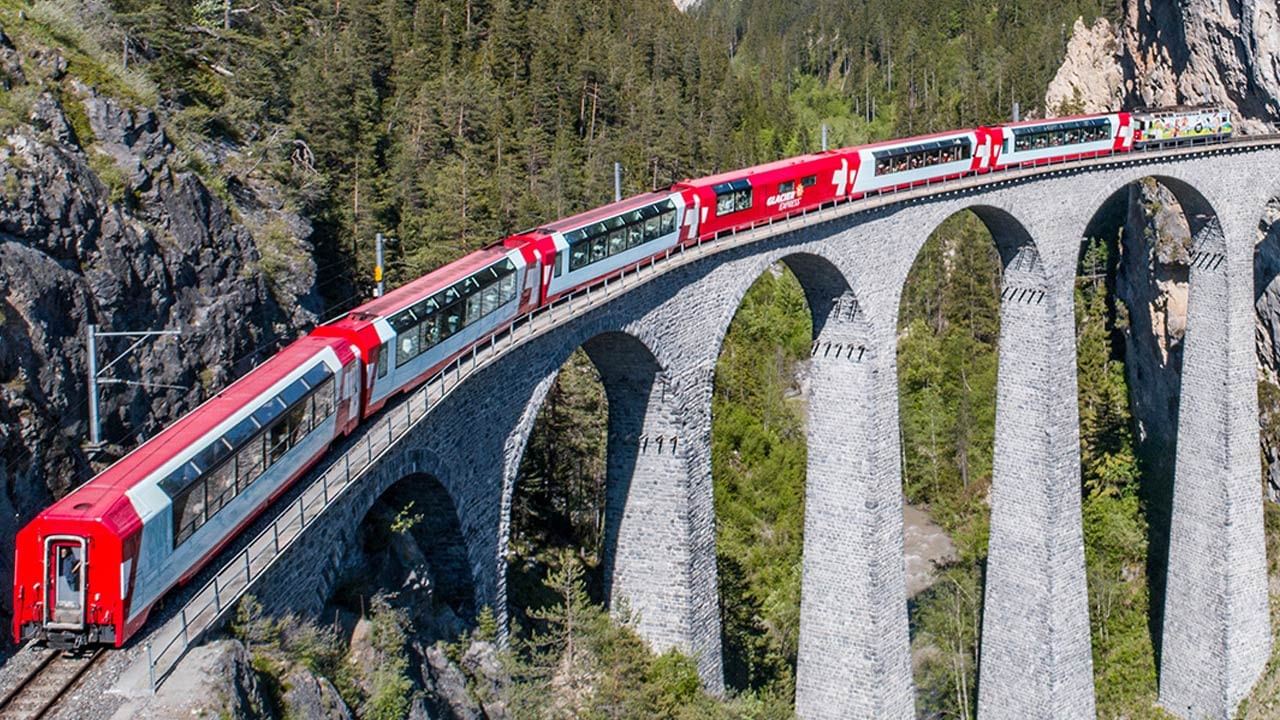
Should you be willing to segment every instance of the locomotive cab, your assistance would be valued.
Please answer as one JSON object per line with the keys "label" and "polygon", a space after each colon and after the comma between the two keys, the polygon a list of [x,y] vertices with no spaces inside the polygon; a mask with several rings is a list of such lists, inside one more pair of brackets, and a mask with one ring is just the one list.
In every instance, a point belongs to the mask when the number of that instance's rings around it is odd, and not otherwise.
{"label": "locomotive cab", "polygon": [[74,648],[84,643],[86,623],[85,616],[87,584],[87,542],[84,538],[72,536],[52,536],[45,539],[44,564],[43,606],[45,610],[43,621],[46,639],[51,646],[59,648]]}

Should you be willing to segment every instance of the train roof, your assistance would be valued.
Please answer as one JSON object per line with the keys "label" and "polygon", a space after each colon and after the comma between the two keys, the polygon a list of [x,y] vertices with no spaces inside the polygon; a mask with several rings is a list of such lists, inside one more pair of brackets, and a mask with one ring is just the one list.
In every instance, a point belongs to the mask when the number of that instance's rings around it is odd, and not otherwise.
{"label": "train roof", "polygon": [[945,138],[952,138],[969,135],[976,132],[976,128],[952,130],[898,139],[891,139],[842,148],[838,152],[845,153],[879,149],[889,147],[916,145]]}
{"label": "train roof", "polygon": [[1131,112],[1137,114],[1164,114],[1184,112],[1229,111],[1228,107],[1221,103],[1208,102],[1206,103],[1191,105],[1179,105],[1159,107],[1145,107],[1133,109]]}
{"label": "train roof", "polygon": [[511,250],[504,241],[492,244],[455,260],[352,310],[350,316],[386,317],[458,281],[507,255]]}
{"label": "train roof", "polygon": [[702,187],[713,186],[746,178],[750,179],[757,178],[761,180],[769,180],[772,176],[781,172],[793,170],[798,166],[825,159],[839,159],[838,151],[827,151],[819,153],[813,153],[775,161],[742,169],[720,173],[705,177],[682,180],[677,186]]}
{"label": "train roof", "polygon": [[1029,119],[1016,122],[1002,123],[992,127],[1011,128],[1018,128],[1027,126],[1044,125],[1057,125],[1074,122],[1103,119],[1119,113],[1109,112],[1103,113],[1080,114],[1048,118]]}
{"label": "train roof", "polygon": [[353,357],[344,339],[308,336],[301,337],[195,409],[186,414],[103,471],[43,511],[40,516],[49,517],[87,519],[103,517],[129,489],[150,476],[179,454],[190,449],[204,436],[299,367],[326,349],[332,349],[343,364]]}
{"label": "train roof", "polygon": [[670,197],[672,193],[668,191],[653,191],[637,195],[542,225],[535,230],[523,233],[516,237],[529,237],[580,228],[595,222],[611,218],[634,209],[654,204]]}

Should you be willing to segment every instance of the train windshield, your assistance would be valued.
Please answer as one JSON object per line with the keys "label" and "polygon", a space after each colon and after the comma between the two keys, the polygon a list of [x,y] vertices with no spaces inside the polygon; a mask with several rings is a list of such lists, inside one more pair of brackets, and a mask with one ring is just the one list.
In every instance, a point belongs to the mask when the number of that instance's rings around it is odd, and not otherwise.
{"label": "train windshield", "polygon": [[70,539],[52,541],[48,543],[48,587],[52,592],[52,596],[46,599],[49,609],[49,619],[53,625],[65,627],[79,627],[83,625],[84,611],[84,568],[85,550],[83,541]]}

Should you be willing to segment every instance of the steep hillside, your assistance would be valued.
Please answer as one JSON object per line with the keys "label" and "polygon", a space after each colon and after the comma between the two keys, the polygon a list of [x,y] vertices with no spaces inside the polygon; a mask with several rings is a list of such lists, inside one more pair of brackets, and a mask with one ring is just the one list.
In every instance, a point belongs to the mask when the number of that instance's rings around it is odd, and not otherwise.
{"label": "steep hillside", "polygon": [[[87,361],[84,322],[95,322],[105,331],[179,329],[181,336],[153,341],[111,369],[109,377],[130,383],[105,385],[102,395],[103,437],[110,445],[96,460],[110,460],[196,404],[318,317],[308,222],[280,206],[267,189],[205,181],[201,174],[233,153],[228,148],[177,148],[157,113],[147,107],[149,85],[110,62],[80,33],[75,22],[52,5],[23,6],[0,2],[0,123],[4,137],[0,144],[0,458],[0,585],[9,581],[13,534],[35,511],[92,475],[95,465],[81,446],[87,436]],[[129,345],[121,339],[103,340],[99,356],[104,364]],[[8,607],[8,596],[0,593],[0,610]]]}

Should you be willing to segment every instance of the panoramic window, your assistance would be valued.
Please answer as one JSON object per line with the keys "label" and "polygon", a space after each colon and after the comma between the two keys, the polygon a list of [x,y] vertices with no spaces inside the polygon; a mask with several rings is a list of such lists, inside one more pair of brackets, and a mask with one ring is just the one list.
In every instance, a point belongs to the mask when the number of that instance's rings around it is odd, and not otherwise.
{"label": "panoramic window", "polygon": [[1015,152],[1096,142],[1111,139],[1111,130],[1109,120],[1099,119],[1056,124],[1051,126],[1037,126],[1026,128],[1012,128]]}
{"label": "panoramic window", "polygon": [[175,547],[183,542],[254,482],[273,464],[279,461],[332,414],[335,406],[335,384],[332,371],[322,362],[290,384],[242,421],[160,482],[161,489],[172,499]]}
{"label": "panoramic window", "polygon": [[517,297],[518,285],[515,266],[510,259],[505,258],[473,274],[390,318],[389,322],[397,334],[396,350],[398,367],[413,360],[439,343],[494,312]]}
{"label": "panoramic window", "polygon": [[570,243],[569,260],[569,271],[573,272],[664,236],[675,230],[675,204],[668,199],[566,233],[565,238]]}
{"label": "panoramic window", "polygon": [[968,137],[959,137],[923,143],[916,145],[873,152],[876,159],[876,176],[884,175],[921,169],[938,165],[943,165],[968,160],[972,155],[972,149]]}

